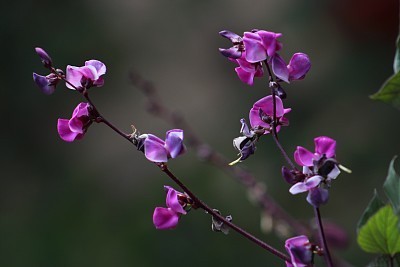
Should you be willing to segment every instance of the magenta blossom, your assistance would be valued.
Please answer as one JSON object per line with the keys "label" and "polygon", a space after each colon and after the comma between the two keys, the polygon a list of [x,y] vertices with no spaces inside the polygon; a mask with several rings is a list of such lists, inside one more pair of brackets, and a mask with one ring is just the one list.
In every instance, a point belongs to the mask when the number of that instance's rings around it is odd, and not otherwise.
{"label": "magenta blossom", "polygon": [[299,236],[297,236],[286,240],[285,245],[285,247],[291,258],[291,262],[286,262],[286,266],[289,267],[304,267],[309,266],[312,262],[313,257],[312,246],[307,237],[303,235]]}
{"label": "magenta blossom", "polygon": [[266,60],[268,56],[271,57],[275,55],[276,51],[278,51],[282,48],[282,44],[276,40],[283,34],[277,33],[261,30],[254,30],[251,32],[244,32],[243,42],[245,47],[246,53],[246,60],[251,63],[260,62]]}
{"label": "magenta blossom", "polygon": [[288,65],[287,66],[285,62],[279,54],[275,54],[272,58],[272,70],[277,77],[282,80],[288,83],[293,80],[299,80],[303,79],[311,67],[311,63],[307,54],[301,53],[295,53],[292,57]]}
{"label": "magenta blossom", "polygon": [[165,141],[152,134],[143,134],[137,137],[137,149],[145,153],[145,157],[149,160],[153,162],[167,162],[169,158],[175,158],[182,154],[187,150],[183,143],[183,130],[179,129],[174,129],[167,132]]}
{"label": "magenta blossom", "polygon": [[315,145],[315,152],[313,153],[306,149],[300,146],[299,145],[294,153],[294,156],[296,163],[303,167],[303,171],[304,179],[296,183],[290,188],[289,192],[293,194],[298,194],[304,192],[308,192],[307,201],[312,205],[316,207],[327,202],[329,198],[328,188],[329,188],[332,180],[337,178],[340,173],[337,162],[335,158],[336,141],[331,138],[325,136],[321,136],[314,139]]}
{"label": "magenta blossom", "polygon": [[93,86],[100,87],[104,85],[104,80],[102,76],[106,73],[106,66],[101,62],[97,60],[90,60],[85,62],[85,66],[79,67],[72,66],[68,65],[66,72],[66,80],[68,81],[66,84],[67,87],[74,90],[77,89],[89,88]]}
{"label": "magenta blossom", "polygon": [[[250,124],[253,129],[260,128],[265,129],[264,134],[270,133],[272,129],[273,115],[273,96],[269,95],[259,100],[255,103],[251,109],[249,114]],[[292,110],[289,108],[284,108],[282,100],[277,96],[275,96],[276,104],[276,116],[278,124],[275,129],[279,132],[281,126],[285,126],[289,125],[289,120],[283,116]]]}
{"label": "magenta blossom", "polygon": [[190,198],[186,194],[179,192],[168,186],[164,186],[164,188],[167,193],[166,200],[166,204],[167,208],[161,207],[156,207],[153,214],[153,222],[156,228],[162,230],[175,228],[177,225],[181,214],[185,214],[188,212],[184,209],[190,205]]}
{"label": "magenta blossom", "polygon": [[91,106],[87,103],[82,102],[77,106],[73,112],[71,119],[58,119],[57,129],[60,136],[64,141],[70,142],[81,139],[84,135],[92,122],[91,117]]}
{"label": "magenta blossom", "polygon": [[243,52],[241,57],[237,59],[232,59],[230,60],[235,62],[240,66],[235,68],[235,71],[241,81],[249,85],[253,85],[254,81],[254,77],[262,77],[264,72],[263,71],[262,63],[261,62],[253,63],[248,62],[245,57],[247,53]]}

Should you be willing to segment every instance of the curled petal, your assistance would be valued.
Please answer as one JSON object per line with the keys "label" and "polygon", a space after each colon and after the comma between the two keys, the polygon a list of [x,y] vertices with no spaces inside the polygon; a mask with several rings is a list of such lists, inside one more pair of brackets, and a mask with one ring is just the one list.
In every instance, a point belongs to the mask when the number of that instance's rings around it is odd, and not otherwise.
{"label": "curled petal", "polygon": [[301,166],[312,166],[313,164],[314,154],[312,153],[308,150],[303,147],[300,146],[299,145],[294,153],[295,162]]}
{"label": "curled petal", "polygon": [[288,83],[289,83],[289,71],[286,65],[286,64],[282,58],[279,54],[275,54],[272,58],[272,70],[275,75],[282,80]]}
{"label": "curled petal", "polygon": [[101,76],[105,74],[106,72],[106,68],[105,64],[100,61],[96,60],[89,60],[85,62],[85,66],[93,66],[95,68],[97,75],[97,76]]}
{"label": "curled petal", "polygon": [[292,186],[289,190],[290,193],[293,194],[297,194],[311,190],[319,185],[323,178],[324,177],[318,176],[314,176],[304,181],[306,182],[299,182]]}
{"label": "curled petal", "polygon": [[308,55],[307,55],[303,53],[295,53],[292,57],[290,61],[288,66],[289,72],[289,80],[298,80],[303,79],[311,67],[311,63],[309,59]]}
{"label": "curled petal", "polygon": [[66,87],[70,88],[68,89],[76,90],[77,87],[79,89],[83,87],[82,86],[81,81],[83,76],[79,69],[81,68],[73,66],[68,65],[66,69],[66,79],[68,82],[66,83]]}
{"label": "curled petal", "polygon": [[239,42],[243,41],[242,40],[242,37],[238,35],[237,34],[227,30],[222,30],[224,31],[220,31],[219,34],[223,37],[227,38],[228,39],[232,42],[234,43]]}
{"label": "curled petal", "polygon": [[158,137],[148,133],[147,137],[144,142],[144,147],[145,157],[149,160],[153,162],[167,162],[168,158],[168,152],[164,146],[165,145],[164,141],[159,138]]}
{"label": "curled petal", "polygon": [[[260,108],[258,107],[253,107],[250,111],[249,115],[249,119],[251,127],[254,128],[258,126],[265,127],[263,128],[269,129],[270,127],[270,125],[262,120],[261,121],[260,115],[260,111],[259,113]],[[266,131],[265,133],[267,133]]]}
{"label": "curled petal", "polygon": [[35,51],[39,56],[41,59],[41,60],[45,67],[49,67],[52,66],[52,60],[51,58],[45,50],[39,47],[37,47],[36,46]]}
{"label": "curled petal", "polygon": [[81,133],[72,131],[69,126],[69,120],[67,119],[58,119],[57,128],[60,138],[67,142],[72,142],[77,139],[81,139],[83,136],[83,134]]}
{"label": "curled petal", "polygon": [[246,52],[246,60],[251,63],[254,63],[262,61],[266,59],[267,57],[267,53],[261,42],[261,40],[260,36],[256,33],[249,32],[245,32],[244,35],[243,42],[245,46]]}
{"label": "curled petal", "polygon": [[171,157],[171,158],[175,158],[182,154],[186,151],[186,149],[183,143],[183,130],[179,129],[174,129],[167,132],[165,142],[165,146]]}
{"label": "curled petal", "polygon": [[[270,116],[273,116],[273,96],[271,95],[269,95],[261,99],[254,103],[253,107],[256,108],[261,108],[264,113]],[[282,100],[279,97],[275,96],[276,108],[276,116],[279,117],[283,116],[285,113],[285,109],[284,109]],[[287,112],[291,111],[287,109],[288,110]]]}
{"label": "curled petal", "polygon": [[232,47],[228,49],[219,48],[220,53],[224,56],[228,58],[237,59],[241,57],[242,53],[241,51],[237,51],[239,50],[235,47]]}
{"label": "curled petal", "polygon": [[176,227],[178,223],[179,219],[179,214],[178,214],[170,208],[156,207],[153,214],[153,222],[156,228],[161,230],[172,229]]}
{"label": "curled petal", "polygon": [[323,155],[325,154],[327,158],[331,158],[335,156],[336,145],[336,141],[333,139],[329,137],[323,136],[321,136],[314,139],[315,147],[315,152],[321,155]]}
{"label": "curled petal", "polygon": [[166,203],[167,207],[171,208],[174,212],[178,213],[185,214],[187,213],[179,202],[178,196],[179,192],[174,189],[173,188],[168,186],[164,186],[164,187],[167,191]]}
{"label": "curled petal", "polygon": [[51,83],[48,77],[36,74],[37,73],[33,73],[33,79],[34,81],[44,94],[50,95],[50,94],[54,93],[55,89],[55,83]]}

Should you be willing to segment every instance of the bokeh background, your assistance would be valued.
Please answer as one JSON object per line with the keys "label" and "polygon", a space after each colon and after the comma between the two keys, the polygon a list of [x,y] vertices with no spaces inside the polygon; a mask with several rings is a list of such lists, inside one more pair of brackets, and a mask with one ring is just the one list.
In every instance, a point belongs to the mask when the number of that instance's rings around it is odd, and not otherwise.
{"label": "bokeh background", "polygon": [[[230,142],[238,135],[240,118],[247,117],[249,109],[255,101],[267,94],[265,80],[257,79],[253,88],[241,83],[233,70],[234,65],[219,54],[218,47],[229,47],[229,42],[218,35],[219,30],[228,29],[238,33],[255,28],[281,32],[284,48],[281,53],[287,61],[293,53],[301,51],[310,55],[313,65],[306,79],[285,86],[288,96],[286,104],[294,110],[288,116],[292,124],[281,132],[282,143],[291,154],[298,144],[313,149],[313,137],[326,134],[338,140],[337,156],[341,162],[353,170],[353,175],[343,174],[333,183],[329,205],[322,208],[322,215],[342,227],[349,235],[349,246],[333,252],[345,258],[354,266],[365,266],[372,256],[363,253],[355,242],[355,226],[376,187],[380,193],[390,159],[400,152],[398,138],[400,134],[399,111],[386,104],[368,99],[392,73],[392,62],[398,22],[398,8],[396,0],[362,0],[291,1],[287,0],[249,1],[183,1],[129,0],[99,1],[89,0],[56,2],[47,0],[33,1],[2,1],[1,31],[1,115],[0,266],[22,266],[108,266],[284,266],[281,262],[235,233],[227,236],[210,231],[210,218],[198,210],[182,218],[178,228],[172,231],[158,231],[154,229],[151,218],[154,207],[164,205],[165,197],[162,185],[172,183],[127,142],[103,125],[92,125],[83,140],[68,145],[57,136],[56,123],[59,117],[68,118],[82,97],[60,85],[53,96],[42,95],[32,81],[32,72],[46,73],[33,49],[40,45],[50,53],[57,66],[64,69],[67,64],[79,66],[89,59],[99,59],[107,64],[106,86],[92,90],[92,97],[103,114],[121,128],[129,132],[132,122],[143,132],[149,132],[162,136],[172,126],[146,113],[144,96],[129,83],[128,72],[134,69],[155,84],[167,105],[183,114],[203,140],[232,160],[237,156]],[[233,179],[214,167],[197,159],[196,153],[189,151],[186,155],[171,162],[170,166],[202,199],[226,214],[232,214],[234,221],[263,239],[283,249],[282,241],[274,232],[266,233],[260,230],[260,210],[250,202],[245,189]],[[280,175],[280,168],[284,163],[271,138],[266,138],[259,144],[257,154],[241,165],[267,184],[267,191],[295,217],[306,223],[313,215],[312,209],[305,203],[305,195],[291,196]]]}

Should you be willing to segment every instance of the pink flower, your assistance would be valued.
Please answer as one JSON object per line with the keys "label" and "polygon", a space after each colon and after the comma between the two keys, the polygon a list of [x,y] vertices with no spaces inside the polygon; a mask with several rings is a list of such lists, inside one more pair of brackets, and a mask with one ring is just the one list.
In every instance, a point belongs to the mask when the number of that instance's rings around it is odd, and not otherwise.
{"label": "pink flower", "polygon": [[60,136],[63,140],[68,142],[72,142],[76,140],[82,139],[88,128],[92,122],[90,116],[90,112],[91,106],[87,103],[82,102],[77,106],[73,112],[71,119],[58,119],[57,129]]}
{"label": "pink flower", "polygon": [[267,56],[271,57],[275,55],[276,51],[278,51],[282,48],[282,44],[276,40],[283,34],[260,30],[257,31],[255,30],[251,32],[244,32],[243,42],[245,47],[246,53],[246,60],[251,63],[261,62],[267,59]]}
{"label": "pink flower", "polygon": [[321,136],[314,139],[315,147],[315,152],[313,153],[308,150],[304,147],[298,146],[294,153],[294,157],[297,164],[301,166],[306,166],[310,167],[313,166],[314,162],[319,160],[324,156],[327,158],[334,158],[335,156],[336,145],[336,141],[329,137]]}
{"label": "pink flower", "polygon": [[241,57],[240,58],[231,60],[237,63],[240,66],[235,68],[235,71],[241,81],[249,85],[253,85],[254,81],[254,77],[262,77],[264,73],[263,70],[262,64],[261,62],[251,63],[246,60],[246,54],[247,53],[243,52]]}
{"label": "pink flower", "polygon": [[167,208],[161,207],[156,207],[153,214],[153,222],[156,228],[162,230],[175,228],[177,225],[181,214],[185,214],[187,213],[184,208],[187,204],[184,200],[189,198],[184,194],[175,190],[171,187],[167,186],[163,186],[167,193],[166,200],[166,204]]}
{"label": "pink flower", "polygon": [[[264,134],[270,133],[272,129],[273,115],[273,96],[269,95],[257,101],[253,106],[250,111],[249,117],[251,126],[253,129],[258,128],[264,128],[265,130]],[[278,123],[275,130],[280,131],[281,126],[285,126],[289,125],[289,120],[283,116],[292,110],[289,108],[284,108],[282,100],[277,96],[275,96],[276,104],[276,115]]]}
{"label": "pink flower", "polygon": [[167,162],[169,158],[175,158],[182,154],[187,150],[183,143],[183,130],[179,129],[174,129],[167,132],[165,141],[152,134],[143,134],[138,137],[137,142],[137,149],[145,153],[145,157],[149,160],[153,162]]}
{"label": "pink flower", "polygon": [[292,57],[288,65],[287,66],[285,62],[279,54],[275,54],[272,58],[272,70],[277,77],[282,80],[288,83],[293,80],[299,80],[303,79],[311,67],[311,63],[307,54],[301,53],[295,53]]}
{"label": "pink flower", "polygon": [[67,87],[73,90],[78,89],[89,88],[93,86],[100,87],[104,85],[104,80],[102,77],[106,72],[106,66],[101,62],[97,60],[90,60],[85,62],[85,66],[79,67],[72,66],[68,65],[66,72],[66,80],[68,81],[66,84]]}
{"label": "pink flower", "polygon": [[286,266],[289,267],[305,267],[310,265],[312,261],[313,254],[312,250],[312,246],[309,241],[307,237],[303,235],[294,237],[291,238],[286,240],[285,245],[285,247],[291,258],[291,262],[286,262]]}

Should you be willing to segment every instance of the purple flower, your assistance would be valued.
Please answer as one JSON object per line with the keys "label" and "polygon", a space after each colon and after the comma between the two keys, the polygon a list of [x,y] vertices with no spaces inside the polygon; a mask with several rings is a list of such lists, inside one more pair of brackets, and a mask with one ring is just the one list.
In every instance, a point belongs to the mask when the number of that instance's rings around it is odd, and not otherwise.
{"label": "purple flower", "polygon": [[323,204],[326,204],[329,198],[329,193],[328,189],[330,186],[332,180],[337,178],[340,173],[337,162],[335,158],[336,141],[331,138],[325,136],[321,136],[314,139],[315,145],[315,152],[313,153],[306,149],[300,146],[299,145],[294,153],[294,156],[296,163],[303,167],[303,171],[304,179],[296,183],[290,188],[289,192],[293,194],[297,194],[308,191],[307,201],[316,208]]}
{"label": "purple flower", "polygon": [[245,57],[247,53],[243,52],[241,57],[240,58],[231,60],[237,63],[240,66],[235,68],[235,71],[241,81],[249,85],[253,85],[254,81],[254,77],[262,77],[264,73],[263,70],[262,64],[261,62],[251,63],[247,61]]}
{"label": "purple flower", "polygon": [[56,86],[60,80],[56,74],[52,73],[46,76],[43,76],[36,73],[33,73],[33,79],[34,81],[44,94],[45,94],[49,95],[54,93]]}
{"label": "purple flower", "polygon": [[153,222],[156,228],[162,230],[175,228],[178,223],[181,214],[185,214],[187,213],[184,207],[188,206],[189,198],[187,195],[177,191],[172,188],[168,186],[164,186],[164,188],[167,193],[166,200],[166,204],[167,208],[161,207],[156,207],[153,214]]}
{"label": "purple flower", "polygon": [[275,54],[272,58],[272,69],[275,75],[280,79],[288,83],[293,80],[299,80],[303,79],[311,67],[311,63],[307,54],[301,53],[295,53],[292,57],[288,65],[287,66],[285,62],[279,54]]}
{"label": "purple flower", "polygon": [[92,122],[91,117],[91,106],[87,103],[82,102],[77,106],[73,112],[71,119],[58,119],[57,129],[60,136],[64,141],[70,142],[81,139],[84,135]]}
{"label": "purple flower", "polygon": [[35,50],[39,57],[40,57],[43,64],[46,68],[50,68],[52,65],[52,60],[51,58],[45,50],[39,47],[36,47]]}
{"label": "purple flower", "polygon": [[167,132],[165,141],[152,134],[143,134],[137,137],[137,149],[145,153],[145,157],[149,160],[153,162],[167,162],[169,158],[175,158],[182,154],[187,150],[183,143],[183,130],[179,129],[174,129]]}
{"label": "purple flower", "polygon": [[[273,117],[273,96],[269,95],[259,100],[255,103],[251,109],[249,114],[250,124],[253,129],[259,128],[263,128],[265,130],[264,134],[270,133],[272,129]],[[289,108],[285,109],[282,101],[279,97],[275,96],[276,104],[276,115],[278,124],[275,129],[279,132],[281,126],[285,126],[289,125],[289,120],[283,116],[292,110]]]}
{"label": "purple flower", "polygon": [[286,266],[289,267],[305,267],[310,265],[313,257],[312,246],[309,241],[307,237],[303,235],[299,236],[297,236],[286,240],[285,245],[285,247],[291,258],[291,262],[286,262]]}
{"label": "purple flower", "polygon": [[267,57],[267,56],[271,57],[275,55],[276,51],[278,51],[282,48],[282,44],[276,40],[283,34],[279,33],[270,32],[262,30],[247,32],[244,33],[243,42],[245,47],[246,53],[246,60],[251,63],[255,63],[257,62],[264,61]]}
{"label": "purple flower", "polygon": [[72,66],[68,65],[66,72],[66,80],[68,81],[66,84],[67,87],[74,90],[77,89],[89,88],[93,86],[100,87],[104,85],[104,80],[102,76],[106,73],[106,66],[101,62],[97,60],[90,60],[85,62],[85,66],[79,67]]}
{"label": "purple flower", "polygon": [[219,32],[220,35],[228,39],[232,42],[233,46],[231,48],[227,49],[219,48],[220,53],[226,57],[233,59],[237,59],[241,57],[242,53],[244,50],[243,40],[242,37],[232,32],[227,30],[222,30],[224,31]]}

